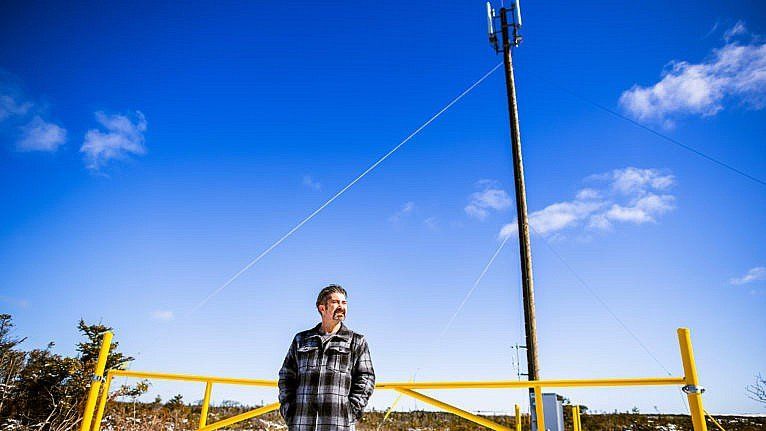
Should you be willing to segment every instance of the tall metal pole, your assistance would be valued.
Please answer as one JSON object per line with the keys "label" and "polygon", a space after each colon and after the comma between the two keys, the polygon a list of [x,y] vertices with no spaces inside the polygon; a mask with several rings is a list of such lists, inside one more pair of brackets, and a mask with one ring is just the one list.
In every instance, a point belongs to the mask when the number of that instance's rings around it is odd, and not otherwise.
{"label": "tall metal pole", "polygon": [[[514,176],[521,268],[525,322],[525,331],[527,352],[528,380],[539,380],[538,356],[536,330],[533,274],[529,227],[527,212],[526,197],[518,114],[512,56],[512,48],[516,43],[516,35],[514,31],[513,42],[509,33],[508,9],[502,8],[500,12],[502,32],[502,38],[511,138],[514,172]],[[530,394],[534,393],[531,387]]]}

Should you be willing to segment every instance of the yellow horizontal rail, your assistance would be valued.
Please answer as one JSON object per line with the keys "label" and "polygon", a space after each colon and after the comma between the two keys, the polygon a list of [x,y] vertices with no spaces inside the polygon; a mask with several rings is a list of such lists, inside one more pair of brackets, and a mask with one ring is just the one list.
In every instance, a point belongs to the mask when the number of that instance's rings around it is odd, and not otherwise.
{"label": "yellow horizontal rail", "polygon": [[177,374],[167,373],[147,372],[127,370],[111,370],[107,373],[113,376],[167,380],[189,381],[194,382],[210,382],[214,383],[238,385],[249,386],[278,387],[277,380],[233,378],[199,375]]}
{"label": "yellow horizontal rail", "polygon": [[674,385],[684,385],[684,377],[651,377],[649,378],[626,378],[604,379],[583,379],[520,381],[461,381],[441,382],[437,381],[431,382],[400,382],[380,383],[375,386],[379,389],[458,389],[525,388],[544,387],[548,388],[555,387],[598,387],[621,386],[651,386]]}
{"label": "yellow horizontal rail", "polygon": [[[494,381],[454,381],[446,382],[442,381],[422,382],[389,382],[376,384],[376,389],[488,389],[550,387],[598,387],[621,386],[645,386],[684,385],[684,377],[649,377],[645,378],[582,379],[568,379],[525,381],[508,380]],[[111,370],[107,372],[113,376],[201,382],[268,387],[277,387],[277,380],[233,378],[211,376],[147,372],[127,370]]]}

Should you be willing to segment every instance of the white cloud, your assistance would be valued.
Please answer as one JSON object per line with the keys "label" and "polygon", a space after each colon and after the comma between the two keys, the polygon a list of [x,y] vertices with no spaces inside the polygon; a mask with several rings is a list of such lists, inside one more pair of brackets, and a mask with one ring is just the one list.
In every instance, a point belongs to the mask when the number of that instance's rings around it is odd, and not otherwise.
{"label": "white cloud", "polygon": [[16,144],[17,151],[45,151],[52,152],[57,150],[66,140],[66,130],[56,124],[45,121],[39,116],[35,116],[29,123],[22,127],[22,133]]}
{"label": "white cloud", "polygon": [[533,212],[530,216],[530,223],[538,233],[545,234],[558,231],[571,226],[586,217],[592,214],[603,206],[603,202],[584,202],[575,200],[575,201],[556,203],[548,206],[542,210]]}
{"label": "white cloud", "polygon": [[611,180],[611,189],[625,195],[640,195],[646,193],[648,189],[665,190],[674,185],[675,181],[673,175],[665,175],[654,169],[641,169],[633,167],[629,167],[622,169],[617,169],[605,174],[592,176],[593,179],[602,179]]}
{"label": "white cloud", "polygon": [[[587,177],[586,181],[600,184],[600,189],[590,187],[579,190],[573,200],[558,202],[547,206],[541,210],[530,213],[529,222],[533,230],[542,235],[555,235],[566,229],[582,226],[588,229],[605,231],[612,229],[615,223],[626,223],[639,224],[655,222],[659,216],[668,212],[674,208],[675,197],[665,192],[676,183],[673,176],[655,169],[640,169],[633,166]],[[499,234],[499,238],[503,239],[517,232],[517,221],[504,225]]]}
{"label": "white cloud", "polygon": [[597,199],[601,198],[601,193],[597,190],[590,188],[586,188],[579,191],[576,196],[577,200],[590,200]]}
{"label": "white cloud", "polygon": [[152,318],[156,320],[166,321],[170,321],[174,318],[174,314],[173,311],[167,310],[156,310],[151,313]]}
{"label": "white cloud", "polygon": [[34,102],[28,97],[23,92],[13,76],[0,70],[0,122],[3,128],[10,130],[10,135],[16,142],[16,150],[23,152],[39,151],[50,152],[56,151],[66,140],[66,131],[63,127],[47,120],[46,107]]}
{"label": "white cloud", "polygon": [[738,21],[733,27],[724,32],[723,39],[728,42],[737,36],[747,34],[747,30],[745,25],[743,21]]}
{"label": "white cloud", "polygon": [[423,222],[428,229],[434,231],[435,231],[439,230],[439,226],[438,219],[435,217],[427,217]]}
{"label": "white cloud", "polygon": [[389,217],[389,221],[393,223],[399,222],[402,218],[406,217],[412,213],[415,209],[415,203],[411,201],[407,201],[409,202],[404,203],[401,209]]}
{"label": "white cloud", "polygon": [[32,108],[33,104],[31,102],[19,101],[12,95],[3,93],[0,96],[0,122],[12,116],[20,116],[24,115]]}
{"label": "white cloud", "polygon": [[498,183],[493,180],[481,180],[476,183],[476,187],[482,190],[472,193],[469,198],[469,203],[464,209],[467,215],[480,220],[485,220],[491,210],[499,211],[506,209],[511,206],[512,202],[510,197],[506,191],[500,188]]}
{"label": "white cloud", "polygon": [[[532,212],[529,216],[529,222],[535,232],[544,235],[562,230],[580,223],[589,216],[604,206],[604,202],[585,202],[576,200],[556,203],[550,205],[541,210]],[[508,235],[514,234],[518,231],[516,220],[512,223],[507,224],[502,228],[499,236],[504,239]]]}
{"label": "white cloud", "polygon": [[23,116],[33,109],[34,105],[22,91],[17,78],[11,74],[0,69],[0,122],[15,117]]}
{"label": "white cloud", "polygon": [[[658,195],[650,193],[625,206],[617,204],[612,205],[605,215],[607,221],[612,220],[639,224],[649,222],[655,222],[655,216],[663,214],[673,209],[674,196],[670,195]],[[597,224],[602,222],[598,220]]]}
{"label": "white cloud", "polygon": [[144,114],[136,110],[135,121],[124,115],[108,115],[102,112],[96,112],[95,116],[97,120],[106,131],[106,133],[96,129],[88,130],[83,144],[80,151],[84,153],[87,167],[92,170],[97,171],[113,159],[124,159],[132,155],[142,155],[146,153],[144,133],[148,127]]}
{"label": "white cloud", "polygon": [[512,222],[514,223],[509,223],[504,225],[501,229],[499,235],[498,233],[498,238],[503,240],[507,238],[508,236],[516,234],[518,232],[517,221]]}
{"label": "white cloud", "polygon": [[640,121],[662,124],[667,127],[672,127],[675,118],[688,115],[712,116],[723,110],[725,101],[731,101],[748,109],[760,110],[766,106],[766,44],[755,38],[747,45],[731,40],[747,33],[744,23],[739,22],[724,35],[727,42],[723,47],[713,50],[706,60],[696,64],[678,60],[671,61],[662,75],[662,79],[655,84],[647,87],[636,85],[622,94],[618,102],[630,115]]}
{"label": "white cloud", "polygon": [[757,281],[761,281],[766,280],[766,267],[761,266],[752,268],[744,275],[740,277],[730,279],[730,284],[735,285],[742,285],[752,283]]}
{"label": "white cloud", "polygon": [[313,190],[317,191],[321,190],[322,186],[318,181],[314,181],[311,176],[307,175],[303,176],[303,180],[302,184],[306,187]]}
{"label": "white cloud", "polygon": [[600,213],[591,215],[586,226],[591,229],[606,231],[611,229],[612,225],[606,213]]}

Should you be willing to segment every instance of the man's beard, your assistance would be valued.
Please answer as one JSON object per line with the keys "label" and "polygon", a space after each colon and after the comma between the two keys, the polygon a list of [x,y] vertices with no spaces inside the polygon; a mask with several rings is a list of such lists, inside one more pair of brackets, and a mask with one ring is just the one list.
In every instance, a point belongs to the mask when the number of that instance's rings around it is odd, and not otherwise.
{"label": "man's beard", "polygon": [[339,321],[343,321],[345,318],[345,313],[343,312],[335,312],[333,316],[333,320]]}

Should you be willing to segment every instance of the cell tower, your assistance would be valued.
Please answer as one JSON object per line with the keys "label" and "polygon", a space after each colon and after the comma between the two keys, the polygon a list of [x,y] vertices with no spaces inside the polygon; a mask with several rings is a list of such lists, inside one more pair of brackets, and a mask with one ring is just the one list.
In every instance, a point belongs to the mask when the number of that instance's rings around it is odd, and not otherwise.
{"label": "cell tower", "polygon": [[[501,7],[498,16],[491,4],[487,2],[487,16],[489,40],[496,53],[502,53],[504,61],[514,173],[514,177],[519,243],[523,299],[524,305],[526,354],[528,371],[527,376],[529,380],[539,380],[538,353],[536,332],[534,290],[530,236],[527,209],[525,185],[518,112],[512,56],[513,48],[518,47],[523,39],[519,33],[522,24],[519,0],[517,0],[508,7]],[[495,22],[499,17],[500,27],[499,31],[495,31]],[[534,399],[534,392],[530,388],[530,396]]]}

